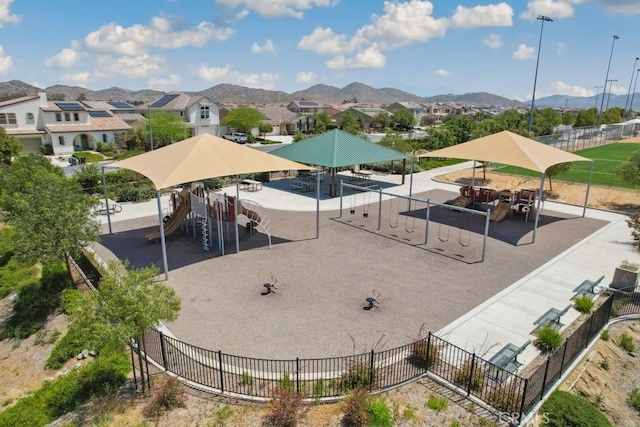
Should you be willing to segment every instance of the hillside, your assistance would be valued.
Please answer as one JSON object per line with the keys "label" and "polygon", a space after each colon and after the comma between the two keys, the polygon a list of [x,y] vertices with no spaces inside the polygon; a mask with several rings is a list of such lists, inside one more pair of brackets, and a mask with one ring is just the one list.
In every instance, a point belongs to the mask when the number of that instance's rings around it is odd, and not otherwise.
{"label": "hillside", "polygon": [[500,96],[484,92],[475,92],[461,95],[450,94],[434,96],[426,98],[426,102],[455,102],[460,104],[481,106],[479,105],[488,106],[509,106],[522,107],[526,105],[516,100],[510,99]]}

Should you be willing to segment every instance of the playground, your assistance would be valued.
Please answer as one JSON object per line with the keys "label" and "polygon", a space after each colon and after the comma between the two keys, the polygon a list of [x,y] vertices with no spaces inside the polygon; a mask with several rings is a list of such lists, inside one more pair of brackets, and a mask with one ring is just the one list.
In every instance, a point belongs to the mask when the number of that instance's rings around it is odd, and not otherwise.
{"label": "playground", "polygon": [[[406,199],[394,198],[378,201],[374,194],[358,192],[344,198],[342,210],[323,210],[320,214],[320,237],[316,238],[316,213],[269,209],[271,245],[265,232],[249,227],[238,227],[239,252],[224,256],[212,245],[210,251],[204,250],[201,230],[179,230],[167,238],[169,281],[183,300],[179,318],[166,326],[174,336],[193,345],[237,355],[260,358],[326,357],[393,348],[414,341],[421,331],[437,331],[501,291],[605,225],[604,221],[556,212],[547,208],[541,214],[536,244],[529,244],[532,225],[520,219],[507,220],[491,227],[484,262],[478,262],[482,247],[482,218],[478,215],[434,209],[429,228],[429,243],[424,244],[426,227],[425,206],[415,205],[409,211]],[[95,250],[101,257],[127,259],[135,266],[156,265],[162,267],[160,245],[152,243],[144,236],[158,229],[156,216],[113,223],[113,234],[105,234]],[[414,198],[444,203],[458,194],[439,189],[414,194]],[[376,308],[365,310],[374,289],[380,293]],[[272,276],[277,280],[277,292],[265,293],[265,285]],[[236,234],[230,233],[231,246]]]}

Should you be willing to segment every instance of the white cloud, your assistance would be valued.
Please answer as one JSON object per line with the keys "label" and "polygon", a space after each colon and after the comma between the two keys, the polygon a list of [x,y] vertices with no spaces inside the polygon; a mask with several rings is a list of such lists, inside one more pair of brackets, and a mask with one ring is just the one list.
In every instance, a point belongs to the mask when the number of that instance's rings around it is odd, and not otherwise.
{"label": "white cloud", "polygon": [[557,53],[560,55],[564,53],[567,47],[568,46],[564,43],[558,43],[557,46]]}
{"label": "white cloud", "polygon": [[435,74],[440,77],[450,77],[452,74],[452,72],[444,69],[439,69],[435,71]]}
{"label": "white cloud", "polygon": [[556,81],[551,84],[548,89],[541,91],[539,95],[543,96],[560,95],[564,95],[580,97],[586,97],[593,96],[597,93],[594,90],[585,88],[580,86],[574,85],[569,84],[562,81]]}
{"label": "white cloud", "polygon": [[202,64],[191,72],[198,79],[211,83],[227,83],[240,85],[248,87],[271,89],[275,88],[275,83],[279,78],[279,74],[261,73],[242,74],[232,70],[228,64],[223,67],[209,67],[204,64]]}
{"label": "white cloud", "polygon": [[467,8],[459,5],[451,19],[451,26],[457,28],[497,27],[513,26],[512,18],[514,13],[512,7],[508,4],[503,2],[496,5],[476,6],[471,8]]}
{"label": "white cloud", "polygon": [[151,78],[149,81],[149,88],[157,90],[163,90],[174,89],[178,87],[181,83],[181,79],[179,75],[175,74],[171,74],[168,78]]}
{"label": "white cloud", "polygon": [[140,78],[149,77],[160,72],[165,61],[163,57],[154,55],[145,54],[135,56],[128,56],[114,57],[110,55],[99,55],[96,64],[96,69],[94,73],[97,77],[108,77],[112,75],[117,75],[132,78]]}
{"label": "white cloud", "polygon": [[640,14],[640,3],[636,0],[586,0],[592,3],[600,5],[609,11],[613,13],[628,14]]}
{"label": "white cloud", "polygon": [[91,52],[133,56],[145,53],[147,48],[175,49],[190,46],[201,47],[212,39],[224,41],[236,31],[228,27],[216,27],[213,23],[203,22],[194,27],[183,29],[174,28],[173,24],[168,19],[161,17],[154,17],[150,26],[136,24],[126,28],[113,23],[108,24],[95,31],[88,34],[84,40],[84,47]]}
{"label": "white cloud", "polygon": [[310,50],[318,54],[331,54],[335,55],[353,51],[353,48],[347,40],[345,35],[341,35],[335,34],[331,28],[316,27],[310,35],[305,35],[298,43],[298,48],[302,50]]}
{"label": "white cloud", "polygon": [[331,69],[344,69],[371,68],[375,68],[379,69],[384,67],[386,64],[386,58],[380,51],[377,45],[374,44],[368,48],[361,51],[350,57],[346,57],[343,55],[339,55],[331,59],[324,64]]}
{"label": "white cloud", "polygon": [[231,69],[229,65],[227,65],[224,67],[208,67],[203,64],[193,71],[194,76],[201,80],[209,82],[218,81],[222,81],[230,73]]}
{"label": "white cloud", "polygon": [[233,73],[233,83],[248,87],[267,89],[268,90],[275,88],[275,83],[279,77],[279,73],[272,74],[268,73],[257,73],[247,74]]}
{"label": "white cloud", "polygon": [[482,41],[487,46],[493,49],[497,49],[503,46],[503,42],[500,35],[493,33],[492,33]]}
{"label": "white cloud", "polygon": [[63,83],[76,86],[85,87],[91,78],[91,74],[88,72],[82,72],[78,73],[67,73],[60,77],[59,82]]}
{"label": "white cloud", "polygon": [[0,75],[6,74],[7,73],[11,70],[13,69],[13,60],[11,56],[7,56],[4,54],[4,50],[2,46],[0,44]]}
{"label": "white cloud", "polygon": [[612,94],[619,95],[627,95],[628,91],[628,88],[612,83],[609,87],[607,91],[607,92],[611,92]]}
{"label": "white cloud", "polygon": [[19,23],[21,19],[21,17],[17,15],[11,13],[9,9],[14,0],[0,0],[0,28],[2,28],[4,23],[11,23],[15,25]]}
{"label": "white cloud", "polygon": [[299,83],[311,83],[315,81],[318,75],[314,72],[298,72],[296,76],[296,82]]}
{"label": "white cloud", "polygon": [[268,39],[262,47],[258,43],[254,43],[252,46],[252,52],[255,53],[275,52],[275,46],[273,42],[269,39]]}
{"label": "white cloud", "polygon": [[80,53],[76,49],[72,48],[65,48],[57,54],[45,60],[45,65],[47,68],[58,69],[66,69],[71,68],[77,65],[80,61]]}
{"label": "white cloud", "polygon": [[216,0],[216,3],[227,8],[236,8],[241,7],[248,11],[252,11],[262,16],[271,18],[276,17],[287,16],[297,18],[303,18],[304,14],[303,10],[307,10],[316,7],[329,7],[336,4],[338,0]]}
{"label": "white cloud", "polygon": [[519,16],[523,19],[534,20],[541,15],[548,16],[554,18],[566,18],[574,16],[574,5],[584,2],[586,0],[528,0],[527,10]]}
{"label": "white cloud", "polygon": [[535,59],[535,50],[533,47],[529,47],[524,44],[520,44],[517,49],[513,52],[512,57],[513,59],[520,60],[531,60]]}

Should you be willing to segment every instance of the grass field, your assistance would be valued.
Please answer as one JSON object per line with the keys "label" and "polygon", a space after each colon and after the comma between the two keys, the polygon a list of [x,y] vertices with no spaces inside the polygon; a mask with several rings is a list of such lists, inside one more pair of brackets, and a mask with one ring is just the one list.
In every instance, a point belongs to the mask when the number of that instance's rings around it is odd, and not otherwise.
{"label": "grass field", "polygon": [[[573,152],[578,155],[595,160],[592,182],[595,185],[600,185],[625,188],[640,189],[640,186],[633,185],[619,179],[613,172],[616,166],[627,160],[632,154],[640,149],[640,144],[624,143],[614,143],[596,147],[590,148]],[[553,177],[553,181],[561,181],[587,183],[589,179],[589,174],[591,166],[591,162],[575,162],[568,172]],[[529,170],[512,166],[504,166],[493,170],[516,175],[538,177],[539,173]]]}

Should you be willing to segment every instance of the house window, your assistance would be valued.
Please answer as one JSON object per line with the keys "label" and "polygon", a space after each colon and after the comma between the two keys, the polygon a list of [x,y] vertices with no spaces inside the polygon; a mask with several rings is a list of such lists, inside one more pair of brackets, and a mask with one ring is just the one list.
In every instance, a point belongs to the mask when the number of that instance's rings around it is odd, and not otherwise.
{"label": "house window", "polygon": [[31,112],[27,112],[26,115],[26,120],[33,120],[34,118],[34,114]]}
{"label": "house window", "polygon": [[59,136],[59,144],[61,145],[65,145],[65,140],[64,136]]}
{"label": "house window", "polygon": [[180,117],[184,117],[184,111],[180,110],[182,111],[179,111],[179,115]]}
{"label": "house window", "polygon": [[0,124],[5,124],[3,125],[10,124],[17,124],[16,116],[15,113],[0,113]]}
{"label": "house window", "polygon": [[107,143],[107,134],[105,133],[103,134],[102,135],[102,141],[105,143]]}
{"label": "house window", "polygon": [[65,121],[69,121],[71,120],[70,115],[70,113],[65,113]]}
{"label": "house window", "polygon": [[56,121],[60,122],[61,120],[62,122],[62,118],[61,113],[55,113],[56,117]]}
{"label": "house window", "polygon": [[74,117],[74,121],[79,121],[79,115],[78,113],[74,113],[73,115]]}
{"label": "house window", "polygon": [[209,108],[208,106],[204,106],[200,108],[200,118],[203,119],[209,119],[210,115]]}

